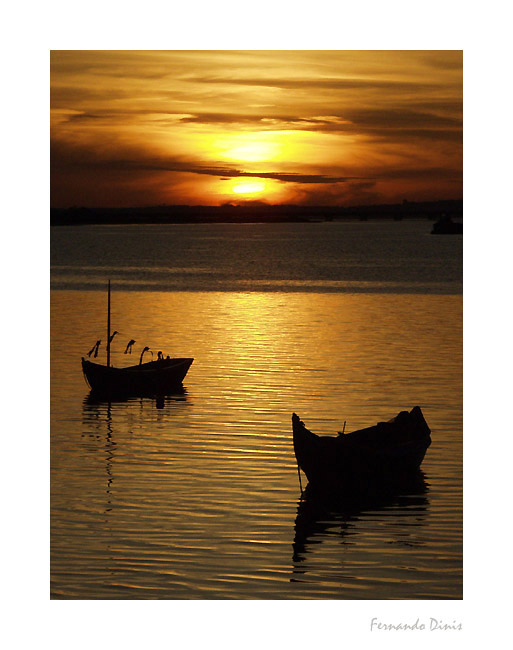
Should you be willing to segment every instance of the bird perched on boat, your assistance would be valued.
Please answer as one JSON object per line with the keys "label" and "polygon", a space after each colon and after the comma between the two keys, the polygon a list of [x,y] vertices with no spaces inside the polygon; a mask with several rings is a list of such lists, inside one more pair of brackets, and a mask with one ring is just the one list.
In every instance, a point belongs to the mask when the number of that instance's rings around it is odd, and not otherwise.
{"label": "bird perched on boat", "polygon": [[131,354],[132,352],[132,347],[136,342],[135,340],[131,339],[128,343],[124,352],[124,354]]}
{"label": "bird perched on boat", "polygon": [[114,331],[112,335],[109,338],[109,344],[111,343],[113,339],[116,334],[120,334],[119,333],[118,331]]}
{"label": "bird perched on boat", "polygon": [[101,340],[97,340],[97,341],[93,347],[87,354],[88,357],[92,357],[90,356],[93,355],[95,359],[98,355],[98,350],[101,343]]}
{"label": "bird perched on boat", "polygon": [[144,347],[141,353],[139,364],[140,366],[142,363],[143,357],[145,353],[145,352],[150,351],[149,347],[145,346],[147,347]]}

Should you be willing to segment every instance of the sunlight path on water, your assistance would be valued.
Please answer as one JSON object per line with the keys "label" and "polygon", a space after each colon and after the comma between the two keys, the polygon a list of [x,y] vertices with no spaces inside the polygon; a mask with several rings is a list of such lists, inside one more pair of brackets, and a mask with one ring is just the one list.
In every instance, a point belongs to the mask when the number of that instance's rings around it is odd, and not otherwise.
{"label": "sunlight path on water", "polygon": [[[456,295],[236,292],[113,292],[112,324],[121,334],[112,351],[114,365],[128,363],[123,351],[129,338],[172,356],[193,356],[195,360],[184,383],[185,390],[167,398],[160,409],[151,398],[109,403],[91,399],[80,372],[80,358],[105,331],[105,292],[89,291],[56,291],[52,293],[51,552],[52,596],[56,598],[262,599],[344,598],[348,599],[461,598],[461,472],[462,400],[461,297]],[[373,423],[419,403],[432,430],[433,443],[423,464],[427,487],[359,511],[334,511],[310,500],[299,502],[298,476],[292,446],[290,417],[293,410],[318,434],[335,435],[347,419],[347,432]]]}

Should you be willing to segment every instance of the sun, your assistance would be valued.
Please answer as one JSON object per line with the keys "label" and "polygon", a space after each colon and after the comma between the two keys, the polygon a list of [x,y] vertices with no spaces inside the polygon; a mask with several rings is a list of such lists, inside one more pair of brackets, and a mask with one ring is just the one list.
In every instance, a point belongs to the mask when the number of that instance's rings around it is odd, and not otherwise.
{"label": "sun", "polygon": [[212,144],[212,148],[216,153],[216,157],[223,160],[243,162],[261,162],[275,160],[281,151],[282,145],[274,133],[257,132],[259,133],[243,133],[226,135],[216,139]]}
{"label": "sun", "polygon": [[237,194],[259,194],[265,191],[265,182],[257,181],[252,181],[248,182],[239,182],[235,183],[232,187],[232,191]]}
{"label": "sun", "polygon": [[205,185],[205,191],[212,194],[216,201],[220,204],[230,203],[241,204],[256,201],[270,203],[279,203],[289,199],[293,195],[289,193],[289,189],[285,184],[273,179],[266,178],[258,176],[244,176],[226,177],[211,180],[209,185]]}
{"label": "sun", "polygon": [[260,142],[250,141],[232,147],[222,152],[226,159],[247,162],[255,162],[271,160],[276,156],[276,152],[278,148],[276,144],[271,142]]}

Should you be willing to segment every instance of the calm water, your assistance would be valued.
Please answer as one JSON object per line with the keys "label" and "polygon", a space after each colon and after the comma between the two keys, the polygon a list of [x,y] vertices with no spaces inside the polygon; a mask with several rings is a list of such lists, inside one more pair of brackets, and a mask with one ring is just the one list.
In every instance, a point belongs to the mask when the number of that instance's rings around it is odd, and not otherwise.
{"label": "calm water", "polygon": [[[462,346],[461,237],[430,237],[428,221],[393,223],[108,227],[61,228],[52,230],[51,507],[51,592],[54,599],[456,599],[462,597]],[[425,488],[407,491],[386,502],[368,504],[360,510],[333,507],[301,497],[292,443],[290,414],[295,410],[311,430],[323,435],[359,428],[419,404],[432,430],[433,441],[423,464]],[[110,277],[114,284],[111,324],[122,334],[114,339],[113,364],[127,362],[122,353],[129,338],[137,339],[136,352],[146,345],[174,356],[192,356],[196,359],[184,383],[184,392],[168,398],[161,409],[149,398],[110,403],[92,401],[80,370],[80,359],[106,331],[106,280]]]}

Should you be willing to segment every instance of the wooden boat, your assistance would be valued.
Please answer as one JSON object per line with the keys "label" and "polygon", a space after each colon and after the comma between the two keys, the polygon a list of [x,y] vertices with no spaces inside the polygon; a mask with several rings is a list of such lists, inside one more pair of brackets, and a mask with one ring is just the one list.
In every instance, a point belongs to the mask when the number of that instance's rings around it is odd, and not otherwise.
{"label": "wooden boat", "polygon": [[430,431],[420,408],[416,406],[410,412],[402,411],[392,420],[336,437],[319,436],[308,430],[296,414],[292,415],[294,449],[299,468],[304,472],[311,484],[332,489],[346,487],[366,488],[371,484],[381,483],[399,480],[418,470],[431,442]]}
{"label": "wooden boat", "polygon": [[182,383],[193,361],[193,358],[176,358],[160,360],[122,368],[118,368],[94,363],[82,357],[82,367],[85,378],[92,391],[99,393],[111,393],[127,395],[141,395],[162,396],[167,394]]}
{"label": "wooden boat", "polygon": [[[110,280],[108,286],[107,350],[107,365],[92,362],[82,357],[82,370],[87,383],[93,392],[106,395],[140,396],[163,396],[167,395],[181,385],[193,361],[193,358],[161,358],[155,361],[142,363],[144,353],[149,348],[144,348],[139,364],[121,368],[111,367],[110,358],[110,346],[114,333],[111,337],[110,326]],[[91,352],[96,348],[95,357],[100,343],[99,340]],[[131,341],[129,345],[136,342]]]}

